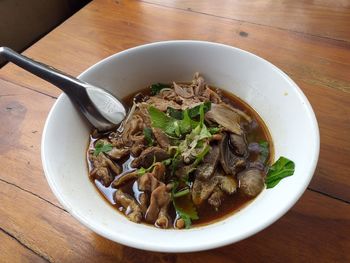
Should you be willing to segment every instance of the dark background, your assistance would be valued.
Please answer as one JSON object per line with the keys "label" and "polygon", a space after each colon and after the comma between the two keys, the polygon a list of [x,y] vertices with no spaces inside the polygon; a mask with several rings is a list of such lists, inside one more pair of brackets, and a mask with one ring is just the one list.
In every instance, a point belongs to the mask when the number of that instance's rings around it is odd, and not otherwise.
{"label": "dark background", "polygon": [[[77,11],[92,0],[0,0],[0,46],[7,46],[19,52],[21,52],[41,38]],[[0,67],[6,64],[0,57]]]}

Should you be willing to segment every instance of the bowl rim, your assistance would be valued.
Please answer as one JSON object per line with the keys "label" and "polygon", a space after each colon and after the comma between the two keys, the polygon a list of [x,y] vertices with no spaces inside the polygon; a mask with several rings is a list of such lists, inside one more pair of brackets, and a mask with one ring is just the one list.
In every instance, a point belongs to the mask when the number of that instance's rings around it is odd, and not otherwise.
{"label": "bowl rim", "polygon": [[79,79],[83,78],[85,74],[94,68],[117,56],[123,55],[133,51],[149,47],[155,47],[165,45],[190,44],[209,45],[228,48],[245,54],[261,61],[270,67],[283,77],[283,78],[294,90],[305,105],[309,117],[312,130],[315,148],[310,163],[308,178],[304,181],[304,185],[298,189],[288,203],[284,208],[275,213],[274,217],[257,227],[253,228],[237,237],[225,237],[215,243],[207,242],[205,245],[201,244],[198,245],[194,243],[191,247],[175,246],[164,244],[162,245],[142,242],[142,239],[136,240],[108,234],[108,231],[102,230],[90,224],[90,221],[70,207],[67,201],[56,186],[52,178],[49,174],[45,152],[48,128],[58,105],[64,98],[65,94],[61,93],[51,108],[45,122],[41,140],[41,154],[42,164],[45,176],[51,189],[61,205],[76,219],[85,226],[100,235],[108,239],[124,245],[144,250],[163,252],[188,252],[201,251],[221,247],[242,240],[259,232],[272,224],[284,215],[300,198],[305,191],[313,176],[317,165],[319,154],[320,144],[319,129],[316,117],[311,105],[307,98],[295,82],[286,74],[282,70],[263,58],[247,51],[228,45],[214,42],[194,40],[169,40],[150,43],[133,47],[111,55],[101,60],[88,68],[78,76]]}

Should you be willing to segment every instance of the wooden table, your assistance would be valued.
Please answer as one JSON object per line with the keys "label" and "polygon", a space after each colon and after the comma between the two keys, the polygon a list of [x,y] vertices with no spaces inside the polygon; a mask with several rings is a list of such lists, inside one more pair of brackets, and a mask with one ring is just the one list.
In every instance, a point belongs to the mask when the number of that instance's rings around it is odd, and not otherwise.
{"label": "wooden table", "polygon": [[238,47],[254,53],[272,62],[294,79],[309,99],[316,113],[321,133],[321,148],[318,166],[314,177],[308,189],[295,206],[276,223],[254,236],[230,246],[203,252],[183,254],[171,254],[147,252],[123,246],[103,238],[83,226],[70,216],[58,202],[49,188],[43,173],[40,156],[40,141],[44,123],[49,110],[60,93],[58,89],[10,64],[0,69],[0,262],[181,262],[290,262],[350,262],[350,0],[337,1],[329,0],[310,1],[302,0],[258,1],[221,0],[217,1],[155,0],[139,1],[95,0],[28,49],[25,54],[70,73],[76,75],[106,56],[137,45],[157,41],[173,39],[197,39],[219,42]]}

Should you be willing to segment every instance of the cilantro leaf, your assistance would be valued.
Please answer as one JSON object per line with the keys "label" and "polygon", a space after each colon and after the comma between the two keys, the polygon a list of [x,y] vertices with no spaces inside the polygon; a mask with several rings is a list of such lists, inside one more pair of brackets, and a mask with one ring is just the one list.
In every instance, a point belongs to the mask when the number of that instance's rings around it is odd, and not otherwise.
{"label": "cilantro leaf", "polygon": [[267,188],[272,188],[278,184],[283,178],[290,176],[294,174],[295,166],[294,162],[284,157],[281,157],[270,167],[266,177],[265,182],[267,186]]}
{"label": "cilantro leaf", "polygon": [[[202,104],[203,106],[204,113],[208,112],[211,108],[211,102],[209,101],[207,101],[203,103],[192,108],[187,109],[189,117],[192,119],[200,115],[200,108]],[[167,109],[167,113],[172,117],[176,119],[181,120],[184,118],[184,111],[175,109],[171,107],[168,107]]]}
{"label": "cilantro leaf", "polygon": [[152,96],[158,94],[162,89],[166,88],[170,88],[172,87],[168,84],[156,83],[157,84],[152,84],[150,88],[151,90],[151,92],[150,92]]}
{"label": "cilantro leaf", "polygon": [[[175,181],[173,187],[172,191],[172,195],[173,205],[175,209],[178,216],[184,220],[186,229],[190,228],[191,224],[192,224],[192,220],[196,220],[199,219],[196,209],[192,201],[191,195],[190,195],[186,193],[176,197],[176,194],[178,194],[183,191],[177,192],[179,193],[175,193],[179,183],[178,181]],[[184,202],[177,202],[181,199],[185,199]],[[186,204],[186,207],[183,207],[179,204]],[[189,193],[189,189],[187,188],[188,189],[188,193]]]}
{"label": "cilantro leaf", "polygon": [[101,152],[107,152],[111,151],[113,147],[112,145],[108,143],[104,144],[102,141],[98,141],[95,146],[94,155],[94,156],[98,156]]}
{"label": "cilantro leaf", "polygon": [[189,109],[189,116],[192,118],[196,117],[200,115],[200,109],[201,105],[203,105],[203,109],[204,113],[208,112],[211,108],[211,102],[209,101],[207,101],[202,104],[201,104]]}
{"label": "cilantro leaf", "polygon": [[174,207],[178,215],[184,220],[186,229],[190,228],[193,220],[197,220],[199,219],[197,211],[194,205],[190,196],[191,195],[187,195],[179,198],[186,198],[187,196],[186,205],[186,209],[184,209],[177,204],[177,198],[173,198],[173,201]]}
{"label": "cilantro leaf", "polygon": [[152,122],[152,126],[158,128],[159,128],[169,135],[172,136],[177,136],[178,133],[179,135],[179,129],[175,119],[166,115],[165,113],[156,108],[152,106],[151,105],[148,109],[149,114]]}

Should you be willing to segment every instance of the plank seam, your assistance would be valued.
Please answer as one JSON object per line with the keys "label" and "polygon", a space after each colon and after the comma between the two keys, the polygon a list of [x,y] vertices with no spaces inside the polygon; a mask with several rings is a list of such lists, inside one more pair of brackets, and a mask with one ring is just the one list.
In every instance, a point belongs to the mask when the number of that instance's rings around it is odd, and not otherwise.
{"label": "plank seam", "polygon": [[41,91],[36,90],[32,88],[28,87],[16,82],[12,81],[9,80],[2,77],[0,77],[3,81],[8,83],[14,85],[21,87],[25,89],[32,90],[30,91],[36,92],[43,95],[47,96],[54,99],[57,99],[57,97],[46,93]]}
{"label": "plank seam", "polygon": [[13,235],[1,227],[0,226],[0,231],[2,231],[2,232],[18,242],[19,244],[27,249],[36,255],[48,262],[52,262],[52,261],[43,255],[37,252],[24,243]]}
{"label": "plank seam", "polygon": [[207,13],[193,10],[194,9],[188,8],[184,8],[168,6],[163,4],[149,2],[145,0],[139,0],[137,1],[142,2],[151,5],[160,6],[165,8],[179,10],[187,12],[195,13],[214,17],[228,20],[232,21],[236,21],[241,23],[245,23],[264,27],[277,29],[282,30],[289,32],[296,33],[304,35],[328,40],[337,41],[344,43],[350,43],[350,41],[344,40],[345,39],[340,39],[324,36],[303,32],[295,30],[287,29],[279,27],[261,24],[253,22],[237,19]]}
{"label": "plank seam", "polygon": [[19,186],[13,183],[7,181],[1,178],[0,177],[0,181],[13,186],[20,189],[21,190],[33,195],[42,200],[48,203],[65,212],[68,213],[67,210],[66,210],[59,206],[46,199],[42,197],[37,194],[34,193]]}
{"label": "plank seam", "polygon": [[323,195],[336,200],[349,204],[350,204],[350,201],[334,196],[331,195],[327,193],[308,187],[307,190]]}

